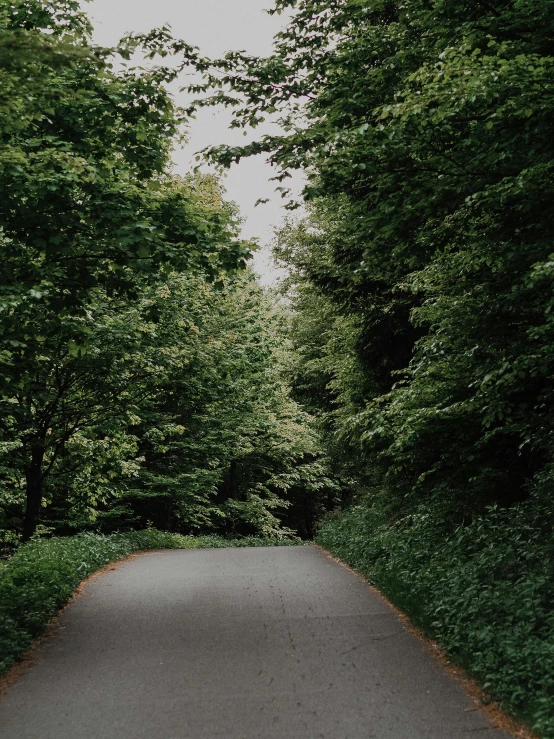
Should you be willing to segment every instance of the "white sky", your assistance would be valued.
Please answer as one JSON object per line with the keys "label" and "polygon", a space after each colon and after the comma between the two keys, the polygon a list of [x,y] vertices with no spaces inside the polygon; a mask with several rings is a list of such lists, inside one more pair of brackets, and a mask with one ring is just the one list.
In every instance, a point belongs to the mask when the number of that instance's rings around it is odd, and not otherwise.
{"label": "white sky", "polygon": [[[286,23],[286,16],[270,16],[263,10],[271,5],[271,0],[93,0],[84,5],[95,26],[95,41],[101,45],[112,46],[127,32],[145,32],[169,23],[174,36],[199,47],[202,53],[208,56],[219,56],[229,50],[244,50],[250,54],[265,55],[270,53],[274,34]],[[272,266],[267,245],[273,234],[273,227],[278,226],[286,214],[280,195],[273,191],[276,184],[268,181],[276,172],[259,156],[233,166],[225,180],[228,198],[238,204],[245,221],[243,235],[247,238],[257,237],[263,248],[255,255],[254,264],[263,284],[271,284],[279,274]],[[228,129],[229,116],[226,111],[202,110],[191,124],[188,146],[175,154],[176,172],[184,174],[198,163],[193,159],[196,152],[210,144],[243,144],[252,138],[244,138],[242,131]],[[302,181],[299,175],[285,183],[299,193]],[[253,207],[258,198],[272,198],[269,203]],[[271,130],[268,123],[267,128],[257,128],[258,133]],[[182,86],[188,81],[183,78]]]}

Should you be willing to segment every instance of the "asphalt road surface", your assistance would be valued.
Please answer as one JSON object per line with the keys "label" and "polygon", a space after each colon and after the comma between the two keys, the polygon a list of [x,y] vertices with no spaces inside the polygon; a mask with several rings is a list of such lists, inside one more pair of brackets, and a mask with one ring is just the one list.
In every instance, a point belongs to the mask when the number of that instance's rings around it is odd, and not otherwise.
{"label": "asphalt road surface", "polygon": [[61,618],[59,629],[40,646],[34,663],[0,700],[0,736],[4,739],[464,739],[475,737],[507,739],[509,735],[494,728],[454,679],[432,658],[426,645],[408,632],[387,605],[359,578],[314,547],[275,547],[155,552],[134,558],[90,582]]}

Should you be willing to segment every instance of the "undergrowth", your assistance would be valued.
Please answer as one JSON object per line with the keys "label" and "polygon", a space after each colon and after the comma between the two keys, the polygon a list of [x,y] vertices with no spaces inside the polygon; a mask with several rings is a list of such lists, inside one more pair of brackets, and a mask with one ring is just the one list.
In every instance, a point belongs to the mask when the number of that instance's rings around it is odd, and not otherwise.
{"label": "undergrowth", "polygon": [[377,501],[354,507],[325,521],[319,531],[317,542],[363,574],[380,589],[428,635],[438,641],[452,660],[464,668],[479,681],[483,688],[507,710],[530,725],[544,739],[554,738],[554,505],[535,498],[507,509],[492,508],[471,522],[453,529],[424,508],[391,524],[382,505]]}
{"label": "undergrowth", "polygon": [[24,654],[35,638],[41,635],[50,619],[65,605],[80,582],[104,565],[138,551],[157,549],[179,549],[286,545],[302,543],[296,539],[243,537],[232,539],[215,536],[186,536],[147,529],[142,531],[108,535],[84,533],[75,536],[35,540],[21,546],[11,558],[5,561],[0,569],[0,674]]}

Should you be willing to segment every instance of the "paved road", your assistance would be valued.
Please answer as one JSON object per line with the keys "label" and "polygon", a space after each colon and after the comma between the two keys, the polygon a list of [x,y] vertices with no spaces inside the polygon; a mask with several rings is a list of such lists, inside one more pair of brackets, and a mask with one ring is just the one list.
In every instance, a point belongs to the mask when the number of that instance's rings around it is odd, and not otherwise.
{"label": "paved road", "polygon": [[473,736],[508,739],[508,735],[493,728],[453,679],[446,675],[430,655],[426,646],[408,632],[390,609],[358,578],[313,547],[230,549],[155,552],[135,558],[91,582],[64,614],[58,631],[38,650],[37,661],[0,701],[0,736],[5,739],[465,739]]}

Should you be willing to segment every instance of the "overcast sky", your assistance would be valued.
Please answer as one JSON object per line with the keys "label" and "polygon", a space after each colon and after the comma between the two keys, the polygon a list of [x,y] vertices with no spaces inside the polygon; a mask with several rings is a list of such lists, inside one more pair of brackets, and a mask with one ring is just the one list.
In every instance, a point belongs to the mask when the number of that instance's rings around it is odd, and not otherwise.
{"label": "overcast sky", "polygon": [[[167,23],[171,25],[174,36],[184,39],[188,43],[199,46],[203,54],[217,57],[229,50],[244,50],[251,54],[266,55],[271,51],[273,35],[286,23],[285,16],[270,16],[263,10],[271,5],[271,0],[93,0],[85,6],[95,25],[95,40],[101,45],[112,46],[127,32],[144,32]],[[268,181],[276,173],[260,156],[245,161],[231,169],[225,180],[228,198],[237,202],[246,221],[243,233],[246,238],[257,237],[262,245],[267,245],[273,235],[273,227],[278,225],[286,214],[279,195],[274,192],[275,183]],[[176,171],[183,174],[195,165],[194,153],[208,145],[224,143],[242,144],[251,139],[243,136],[241,131],[228,130],[229,115],[224,111],[204,111],[199,112],[197,119],[191,123],[188,146],[175,155]],[[255,256],[255,268],[264,283],[271,283],[277,274],[272,268],[267,248]],[[254,207],[256,200],[269,197],[272,202]],[[300,189],[301,181],[299,176],[292,182],[296,192]]]}

